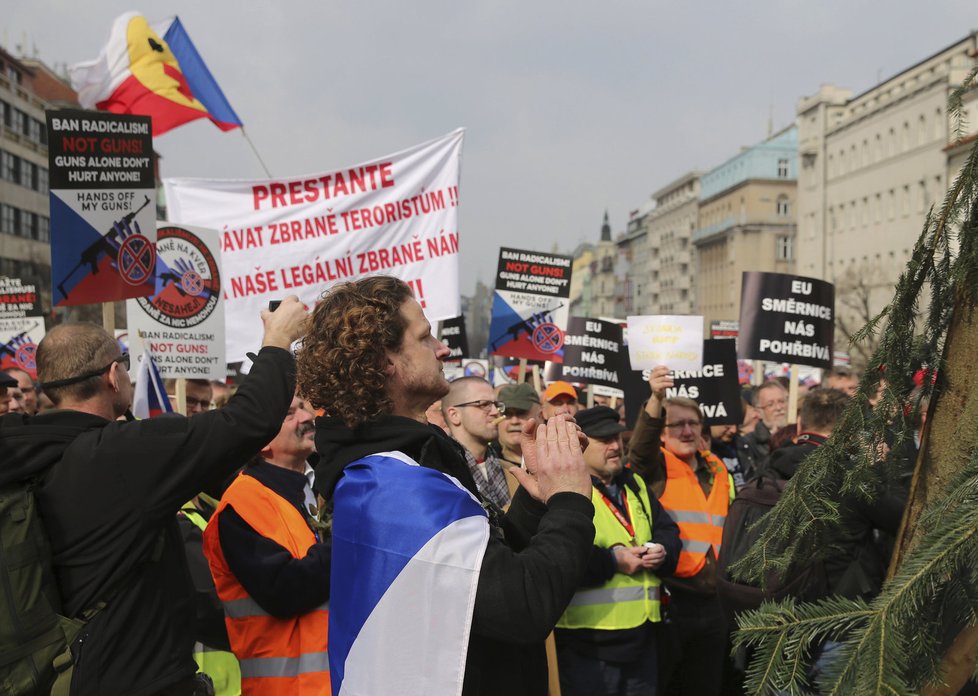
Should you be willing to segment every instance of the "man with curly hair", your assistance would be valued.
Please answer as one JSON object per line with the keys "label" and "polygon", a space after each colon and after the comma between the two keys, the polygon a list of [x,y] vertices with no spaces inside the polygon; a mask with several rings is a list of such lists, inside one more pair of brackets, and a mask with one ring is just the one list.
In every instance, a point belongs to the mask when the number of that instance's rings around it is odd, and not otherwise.
{"label": "man with curly hair", "polygon": [[334,287],[318,306],[298,358],[299,390],[330,415],[317,421],[316,446],[322,460],[316,472],[317,489],[333,505],[333,542],[329,658],[334,691],[367,694],[417,694],[446,693],[479,694],[546,695],[547,675],[544,641],[573,596],[586,568],[594,533],[590,485],[576,425],[560,415],[541,427],[529,422],[524,431],[525,468],[514,471],[521,484],[506,515],[480,496],[460,445],[425,420],[426,408],[449,391],[441,364],[450,351],[432,335],[430,325],[406,283],[390,277],[376,276]]}

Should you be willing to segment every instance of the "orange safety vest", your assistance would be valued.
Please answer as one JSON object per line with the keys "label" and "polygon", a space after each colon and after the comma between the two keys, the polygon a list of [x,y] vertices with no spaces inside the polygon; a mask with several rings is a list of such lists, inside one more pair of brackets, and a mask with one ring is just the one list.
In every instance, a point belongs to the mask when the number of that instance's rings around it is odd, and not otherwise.
{"label": "orange safety vest", "polygon": [[327,652],[328,608],[325,604],[305,614],[287,619],[279,619],[266,612],[248,593],[231,571],[222,552],[218,530],[218,518],[228,503],[259,534],[274,541],[289,551],[294,558],[304,558],[317,539],[300,512],[290,503],[251,476],[240,474],[226,491],[204,533],[204,549],[219,597],[223,604],[231,649],[240,662],[242,695],[327,696],[331,693]]}
{"label": "orange safety vest", "polygon": [[678,577],[693,577],[704,567],[708,550],[713,547],[714,555],[718,558],[722,537],[723,527],[729,506],[730,484],[725,466],[716,456],[708,452],[701,453],[713,471],[713,485],[708,497],[704,495],[703,490],[696,475],[689,465],[662,447],[667,477],[664,493],[659,497],[659,501],[678,525],[682,544],[678,564],[674,573]]}

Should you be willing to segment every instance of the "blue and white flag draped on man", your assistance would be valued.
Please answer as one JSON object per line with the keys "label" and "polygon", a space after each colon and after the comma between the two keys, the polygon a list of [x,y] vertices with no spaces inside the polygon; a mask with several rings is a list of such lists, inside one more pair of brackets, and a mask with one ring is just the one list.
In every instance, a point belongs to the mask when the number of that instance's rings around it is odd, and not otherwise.
{"label": "blue and white flag draped on man", "polygon": [[420,466],[403,452],[387,452],[369,456],[347,466],[334,494],[329,636],[329,657],[333,696],[446,695],[461,693],[479,573],[489,538],[488,516],[475,497],[450,476]]}
{"label": "blue and white flag draped on man", "polygon": [[133,398],[133,415],[141,419],[148,418],[173,411],[159,371],[151,354],[148,349],[144,349],[137,368],[136,383]]}

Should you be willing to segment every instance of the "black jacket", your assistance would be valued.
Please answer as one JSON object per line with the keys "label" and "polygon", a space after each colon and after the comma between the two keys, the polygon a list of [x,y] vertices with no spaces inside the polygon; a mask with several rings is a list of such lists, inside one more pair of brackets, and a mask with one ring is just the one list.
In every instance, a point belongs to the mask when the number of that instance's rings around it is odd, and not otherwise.
{"label": "black jacket", "polygon": [[285,349],[263,348],[251,373],[225,408],[190,417],[168,416],[133,422],[110,421],[77,411],[55,410],[22,421],[23,426],[0,429],[0,448],[7,463],[22,470],[51,468],[37,494],[40,513],[51,540],[56,577],[67,615],[73,616],[104,600],[109,604],[83,629],[72,681],[74,695],[126,694],[132,696],[155,694],[197,672],[192,656],[194,625],[193,591],[176,516],[180,507],[200,491],[234,471],[276,436],[294,393],[294,360]]}
{"label": "black jacket", "polygon": [[[574,493],[556,494],[547,507],[533,500],[525,491],[519,488],[506,515],[491,510],[490,523],[493,528],[480,570],[462,696],[522,696],[544,696],[547,691],[547,668],[543,642],[567,606],[583,576],[593,541],[593,506],[588,498]],[[317,419],[316,447],[322,459],[316,471],[316,489],[329,501],[346,465],[376,452],[401,451],[425,466],[453,476],[475,496],[479,495],[460,446],[439,429],[404,417],[384,416],[351,431],[335,418]]]}
{"label": "black jacket", "polygon": [[[880,467],[874,493],[870,500],[858,494],[842,495],[839,501],[840,526],[837,535],[831,540],[832,550],[826,557],[824,563],[829,594],[852,598],[872,599],[880,592],[889,560],[885,541],[881,539],[881,534],[893,536],[897,533],[907,498],[907,491],[901,487],[888,485],[886,468]],[[778,449],[770,454],[769,474],[788,480],[793,476],[802,462],[828,439],[815,433],[801,433],[793,444]]]}

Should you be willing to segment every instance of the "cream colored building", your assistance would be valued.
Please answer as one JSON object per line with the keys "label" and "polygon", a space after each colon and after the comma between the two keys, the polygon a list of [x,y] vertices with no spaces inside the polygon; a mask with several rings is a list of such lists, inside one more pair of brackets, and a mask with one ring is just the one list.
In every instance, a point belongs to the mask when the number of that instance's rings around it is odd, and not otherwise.
{"label": "cream colored building", "polygon": [[[802,99],[797,106],[799,141],[797,273],[835,282],[837,297],[837,347],[845,351],[846,333],[860,327],[868,314],[876,314],[892,297],[895,282],[904,268],[932,205],[939,205],[961,162],[960,149],[948,148],[955,137],[947,113],[947,96],[959,85],[973,65],[978,45],[978,34],[973,33],[859,95],[831,85],[823,85],[815,95]],[[969,132],[973,134],[978,117],[973,91],[965,105]],[[857,311],[847,305],[860,305],[865,298],[868,310]]]}
{"label": "cream colored building", "polygon": [[636,296],[642,300],[636,302],[640,314],[693,314],[696,306],[695,257],[693,252],[692,237],[698,225],[700,182],[700,171],[690,171],[652,194],[654,207],[644,218],[646,234],[645,245],[647,258],[644,275],[635,279]]}
{"label": "cream colored building", "polygon": [[571,254],[573,258],[569,298],[570,314],[576,316],[588,316],[591,302],[591,282],[590,269],[594,256],[593,244],[582,243]]}
{"label": "cream colored building", "polygon": [[694,278],[697,302],[692,313],[703,314],[707,336],[712,320],[737,320],[739,316],[742,272],[749,271],[795,273],[794,261],[797,151],[797,130],[792,126],[747,149],[701,177],[698,223],[691,240],[696,253]]}

